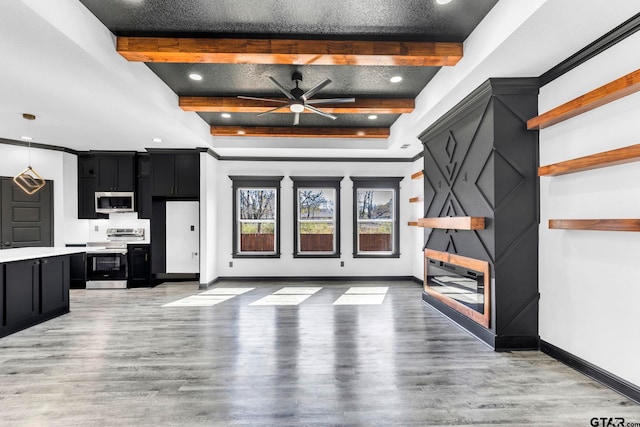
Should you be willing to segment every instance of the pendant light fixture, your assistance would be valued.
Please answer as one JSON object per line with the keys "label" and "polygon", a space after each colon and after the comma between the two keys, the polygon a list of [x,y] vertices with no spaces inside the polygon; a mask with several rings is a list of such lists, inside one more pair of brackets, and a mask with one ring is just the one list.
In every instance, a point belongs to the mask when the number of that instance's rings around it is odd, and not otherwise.
{"label": "pendant light fixture", "polygon": [[[28,136],[28,150],[29,158],[28,167],[17,175],[13,177],[13,180],[18,187],[27,194],[32,195],[45,186],[45,181],[31,166],[31,138]],[[30,130],[30,122],[36,119],[35,115],[26,113],[21,116],[28,121],[28,130]]]}

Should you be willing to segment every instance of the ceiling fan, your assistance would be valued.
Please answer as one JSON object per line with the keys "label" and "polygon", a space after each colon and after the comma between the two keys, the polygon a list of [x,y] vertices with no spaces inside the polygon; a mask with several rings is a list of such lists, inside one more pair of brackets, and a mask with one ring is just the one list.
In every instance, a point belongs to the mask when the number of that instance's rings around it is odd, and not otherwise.
{"label": "ceiling fan", "polygon": [[299,125],[300,115],[305,109],[333,120],[337,119],[337,116],[318,109],[313,105],[322,104],[330,104],[356,102],[354,98],[309,99],[333,81],[327,78],[315,86],[308,90],[304,91],[298,87],[302,80],[302,76],[300,72],[293,72],[291,81],[295,81],[295,88],[289,91],[271,76],[267,76],[270,81],[289,99],[287,100],[242,96],[237,97],[242,99],[262,101],[285,104],[256,115],[260,116],[278,111],[282,109],[288,108],[290,112],[295,113],[293,126]]}

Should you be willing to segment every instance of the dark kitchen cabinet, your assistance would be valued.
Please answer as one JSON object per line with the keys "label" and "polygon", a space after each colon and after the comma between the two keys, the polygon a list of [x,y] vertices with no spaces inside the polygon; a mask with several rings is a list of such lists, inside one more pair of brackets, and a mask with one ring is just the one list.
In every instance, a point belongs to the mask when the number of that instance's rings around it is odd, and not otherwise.
{"label": "dark kitchen cabinet", "polygon": [[70,255],[63,255],[43,258],[9,262],[0,265],[0,338],[28,327],[69,312]]}
{"label": "dark kitchen cabinet", "polygon": [[200,162],[199,153],[198,151],[183,153],[151,153],[152,187],[152,195],[155,196],[173,198],[199,198],[200,186]]}
{"label": "dark kitchen cabinet", "polygon": [[96,182],[96,178],[86,178],[78,177],[78,219],[96,219],[104,216],[95,213],[95,202]]}
{"label": "dark kitchen cabinet", "polygon": [[[3,331],[5,326],[5,317],[4,313],[5,301],[4,297],[5,293],[4,275],[4,264],[0,264],[0,332]],[[0,337],[4,335],[0,334]]]}
{"label": "dark kitchen cabinet", "polygon": [[96,178],[96,160],[95,155],[86,153],[79,153],[77,157],[78,159],[78,178]]}
{"label": "dark kitchen cabinet", "polygon": [[96,185],[96,191],[108,192],[112,191],[129,192],[133,192],[135,187],[135,153],[102,154],[98,153],[96,156],[97,172]]}
{"label": "dark kitchen cabinet", "polygon": [[127,249],[128,259],[128,288],[143,287],[149,287],[150,285],[151,274],[150,263],[150,244],[129,244]]}
{"label": "dark kitchen cabinet", "polygon": [[149,154],[138,154],[136,159],[137,163],[137,178],[136,201],[136,209],[138,213],[138,217],[142,219],[151,219],[152,200],[151,163]]}
{"label": "dark kitchen cabinet", "polygon": [[51,257],[42,259],[40,263],[41,311],[44,315],[69,306],[70,267],[69,257]]}
{"label": "dark kitchen cabinet", "polygon": [[70,255],[70,288],[75,289],[86,289],[86,253],[79,253]]}
{"label": "dark kitchen cabinet", "polygon": [[27,324],[32,319],[38,316],[40,312],[40,260],[27,260],[11,262],[5,264],[5,307],[6,325],[8,328],[19,327],[23,324]]}
{"label": "dark kitchen cabinet", "polygon": [[91,153],[78,153],[78,219],[89,219],[108,218],[106,214],[96,214],[95,209],[95,192],[111,192],[115,191],[132,192],[135,188],[135,165],[136,157],[134,152],[112,153],[89,152]]}

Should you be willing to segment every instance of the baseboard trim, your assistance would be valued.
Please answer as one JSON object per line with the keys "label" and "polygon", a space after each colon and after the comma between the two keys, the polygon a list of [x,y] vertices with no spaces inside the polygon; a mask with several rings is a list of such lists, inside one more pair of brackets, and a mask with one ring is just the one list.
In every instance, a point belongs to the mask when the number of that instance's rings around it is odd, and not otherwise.
{"label": "baseboard trim", "polygon": [[153,278],[160,281],[188,281],[199,280],[199,273],[158,273],[153,275]]}
{"label": "baseboard trim", "polygon": [[413,282],[414,282],[422,286],[424,285],[424,280],[416,277],[414,275],[412,278]]}
{"label": "baseboard trim", "polygon": [[221,281],[253,281],[257,282],[276,281],[341,281],[353,282],[354,281],[412,281],[414,276],[221,276],[216,279],[217,283]]}
{"label": "baseboard trim", "polygon": [[587,376],[628,398],[640,404],[640,387],[637,386],[599,367],[576,356],[541,339],[540,344],[540,351],[548,355]]}
{"label": "baseboard trim", "polygon": [[216,278],[206,283],[200,283],[199,285],[199,289],[201,290],[205,290],[212,286],[213,286],[219,282],[221,278],[217,277]]}

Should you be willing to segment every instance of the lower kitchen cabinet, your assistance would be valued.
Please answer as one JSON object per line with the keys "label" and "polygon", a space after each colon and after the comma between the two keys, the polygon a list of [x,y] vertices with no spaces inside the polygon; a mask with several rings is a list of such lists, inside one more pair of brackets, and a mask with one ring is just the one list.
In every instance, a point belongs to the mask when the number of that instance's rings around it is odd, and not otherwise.
{"label": "lower kitchen cabinet", "polygon": [[86,289],[86,253],[78,253],[70,255],[70,288],[75,289]]}
{"label": "lower kitchen cabinet", "polygon": [[128,261],[128,282],[127,286],[130,288],[141,287],[151,287],[151,281],[150,244],[129,244],[127,247]]}
{"label": "lower kitchen cabinet", "polygon": [[70,267],[70,261],[69,257],[53,257],[42,259],[40,263],[41,304],[41,310],[42,314],[46,314],[60,310],[69,309]]}
{"label": "lower kitchen cabinet", "polygon": [[5,306],[6,326],[9,328],[18,326],[38,316],[40,312],[40,260],[25,260],[12,262],[5,264],[5,296],[6,294]]}
{"label": "lower kitchen cabinet", "polygon": [[65,313],[69,312],[70,257],[65,255],[35,259],[7,262],[0,265],[0,273],[4,268],[4,273],[0,275],[4,280],[0,281],[0,305],[0,338]]}

